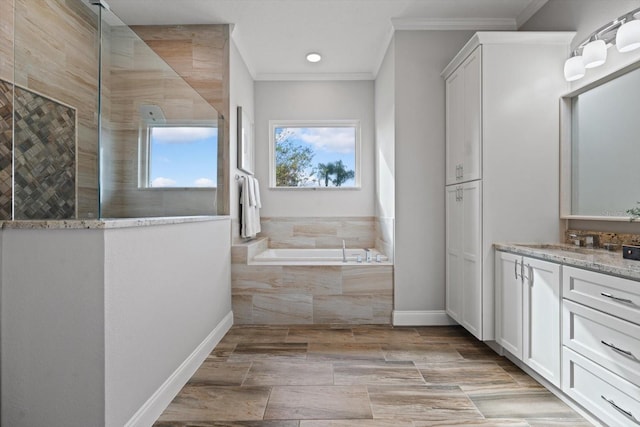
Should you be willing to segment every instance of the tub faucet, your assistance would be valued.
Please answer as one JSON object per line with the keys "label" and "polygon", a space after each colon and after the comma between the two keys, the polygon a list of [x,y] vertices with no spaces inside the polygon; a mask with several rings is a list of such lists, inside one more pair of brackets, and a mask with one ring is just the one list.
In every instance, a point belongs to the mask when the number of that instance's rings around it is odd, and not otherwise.
{"label": "tub faucet", "polygon": [[365,254],[365,258],[366,262],[371,262],[372,260],[371,252],[370,249],[366,248],[364,248]]}
{"label": "tub faucet", "polygon": [[346,244],[344,238],[342,241],[342,254],[343,258],[342,262],[345,263],[347,262],[346,253]]}

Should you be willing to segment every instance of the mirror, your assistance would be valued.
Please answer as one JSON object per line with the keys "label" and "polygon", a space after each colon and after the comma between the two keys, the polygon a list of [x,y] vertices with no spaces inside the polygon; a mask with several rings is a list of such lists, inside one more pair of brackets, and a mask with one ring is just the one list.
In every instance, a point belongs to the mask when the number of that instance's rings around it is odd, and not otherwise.
{"label": "mirror", "polygon": [[238,168],[250,174],[253,174],[253,153],[254,149],[253,144],[253,124],[250,118],[246,112],[241,106],[237,106],[237,145],[238,143],[237,152],[238,159],[237,166]]}
{"label": "mirror", "polygon": [[[563,185],[563,189],[571,194],[564,196],[571,207],[563,206],[563,217],[572,218],[619,220],[629,221],[631,215],[629,211],[640,206],[640,175],[637,168],[640,163],[640,134],[638,125],[640,120],[640,68],[620,72],[564,98],[565,108],[570,110],[570,120],[564,120],[566,134],[564,140],[563,154],[570,157],[570,161],[563,161],[563,171],[571,186]],[[570,147],[566,146],[566,139],[570,140]]]}

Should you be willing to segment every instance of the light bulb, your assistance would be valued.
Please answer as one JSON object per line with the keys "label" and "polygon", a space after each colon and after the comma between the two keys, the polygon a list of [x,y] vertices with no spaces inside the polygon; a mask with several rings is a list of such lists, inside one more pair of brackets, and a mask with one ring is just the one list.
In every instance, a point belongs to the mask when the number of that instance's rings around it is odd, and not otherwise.
{"label": "light bulb", "polygon": [[606,62],[607,54],[607,49],[606,44],[604,40],[594,40],[586,45],[583,50],[582,55],[584,66],[586,68],[592,68],[600,66]]}
{"label": "light bulb", "polygon": [[315,63],[319,62],[322,58],[320,54],[315,52],[313,52],[308,54],[307,53],[306,60],[310,62]]}
{"label": "light bulb", "polygon": [[564,69],[564,73],[565,79],[569,82],[577,80],[581,78],[585,75],[585,69],[582,56],[574,56],[569,58],[565,62]]}
{"label": "light bulb", "polygon": [[622,53],[631,51],[640,48],[640,20],[632,20],[624,23],[618,30],[616,36],[616,46],[618,51]]}

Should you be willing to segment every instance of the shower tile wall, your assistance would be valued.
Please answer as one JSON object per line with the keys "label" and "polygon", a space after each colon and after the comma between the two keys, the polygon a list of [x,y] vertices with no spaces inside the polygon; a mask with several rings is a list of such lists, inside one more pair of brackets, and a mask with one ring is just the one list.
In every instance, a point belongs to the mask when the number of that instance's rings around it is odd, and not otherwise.
{"label": "shower tile wall", "polygon": [[[15,219],[67,219],[75,216],[76,198],[76,113],[74,109],[27,90],[17,87],[13,98],[13,85],[0,79],[0,219],[5,220],[11,219],[12,198],[15,198]],[[12,154],[12,145],[15,145],[15,156]],[[12,187],[12,167],[15,174]],[[12,130],[15,135],[15,144],[12,140]],[[11,101],[15,98],[15,106]]]}
{"label": "shower tile wall", "polygon": [[[10,26],[15,27],[15,76],[8,75],[7,79],[17,85],[74,108],[77,113],[77,208],[79,218],[97,214],[98,204],[98,165],[97,161],[98,133],[97,93],[98,87],[98,52],[97,15],[79,0],[1,0],[3,10],[0,14],[0,53],[4,53],[7,35],[11,36],[14,30],[4,30]],[[9,9],[15,3],[15,23],[11,13],[4,14],[4,8]],[[4,70],[4,62],[0,71]]]}
{"label": "shower tile wall", "polygon": [[15,87],[15,116],[14,133],[15,137],[14,192],[14,219],[67,219],[75,217],[76,159],[76,113],[74,109],[29,91]]}
{"label": "shower tile wall", "polygon": [[1,80],[0,81],[0,220],[10,220],[12,213],[11,207],[12,199],[12,134],[13,129],[12,110],[13,85]]}

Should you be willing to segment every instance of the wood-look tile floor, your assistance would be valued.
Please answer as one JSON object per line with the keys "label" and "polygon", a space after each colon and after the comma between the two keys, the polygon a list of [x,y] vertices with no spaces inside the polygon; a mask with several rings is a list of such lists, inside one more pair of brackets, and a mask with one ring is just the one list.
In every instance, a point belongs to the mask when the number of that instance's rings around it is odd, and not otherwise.
{"label": "wood-look tile floor", "polygon": [[460,327],[395,328],[388,326],[321,326],[255,327],[240,326],[231,329],[157,421],[154,427],[234,427],[340,427],[344,426],[367,427],[446,427],[450,426],[495,427],[586,427],[591,425],[533,379],[505,358],[499,356]]}

